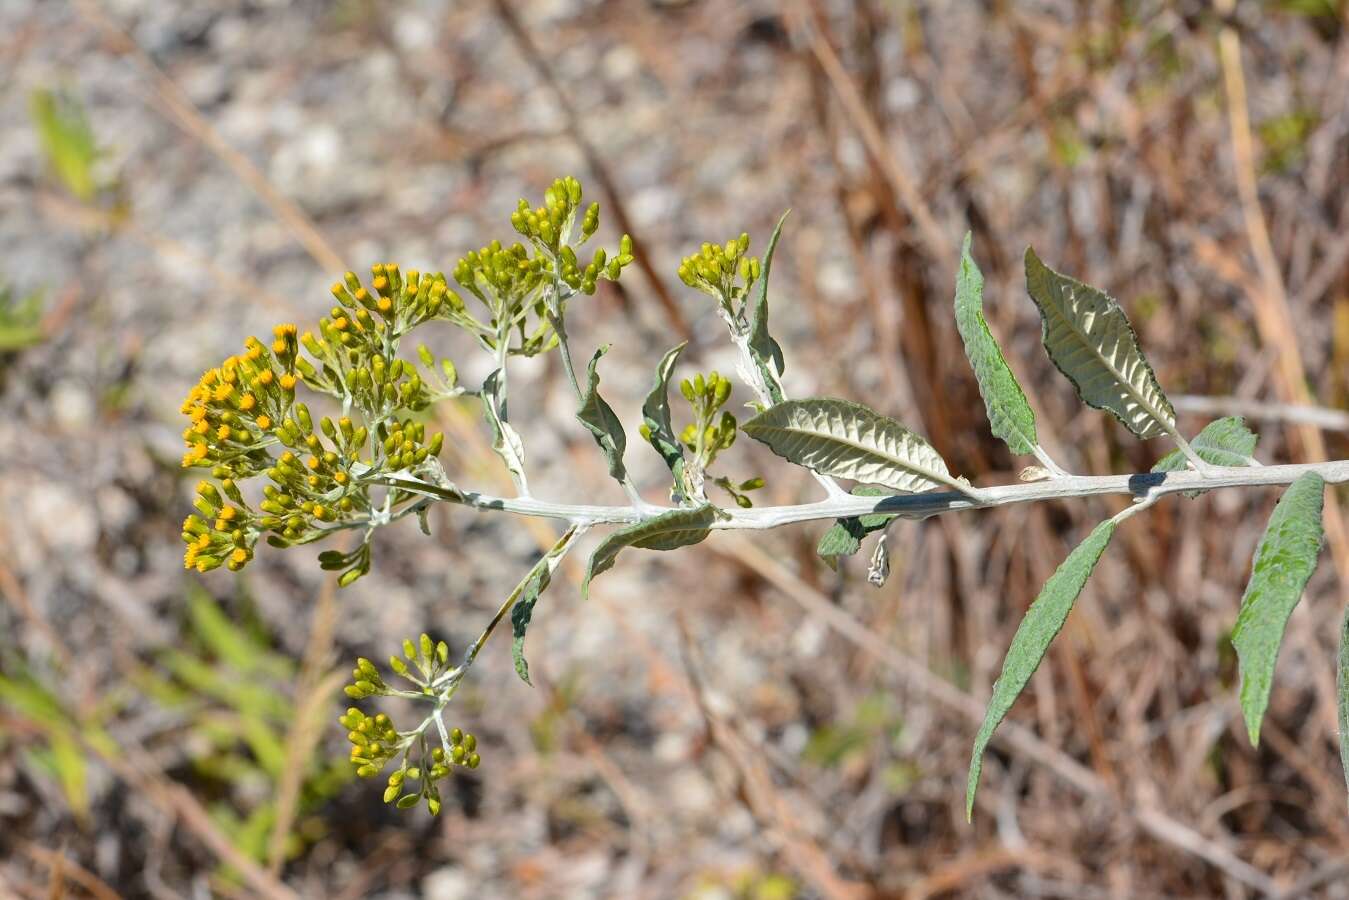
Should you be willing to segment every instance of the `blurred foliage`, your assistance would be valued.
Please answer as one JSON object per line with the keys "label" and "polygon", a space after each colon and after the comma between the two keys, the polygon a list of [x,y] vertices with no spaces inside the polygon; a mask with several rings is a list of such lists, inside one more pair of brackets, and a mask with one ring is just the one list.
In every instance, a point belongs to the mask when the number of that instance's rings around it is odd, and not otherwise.
{"label": "blurred foliage", "polygon": [[67,92],[41,88],[33,92],[30,99],[30,114],[51,172],[63,187],[79,200],[88,203],[96,199],[101,187],[97,166],[102,154],[83,104],[75,97]]}
{"label": "blurred foliage", "polygon": [[78,717],[23,664],[7,660],[6,668],[12,673],[0,676],[0,706],[12,712],[20,722],[40,739],[35,743],[26,742],[23,728],[0,729],[0,749],[14,743],[22,745],[22,757],[30,773],[39,780],[52,779],[58,785],[71,812],[82,825],[89,825],[88,759],[85,746],[110,756],[116,752],[116,746],[103,727],[114,710],[106,704],[92,713]]}
{"label": "blurred foliage", "polygon": [[5,357],[37,344],[43,339],[41,320],[43,297],[41,291],[33,291],[21,296],[8,284],[0,282],[0,367],[4,365]]}
{"label": "blurred foliage", "polygon": [[[286,738],[298,712],[293,700],[277,691],[279,685],[295,682],[298,667],[286,654],[271,649],[274,642],[259,623],[233,623],[210,596],[194,584],[188,595],[188,636],[181,646],[166,648],[158,657],[160,671],[146,667],[135,674],[135,685],[162,708],[180,715],[191,738],[187,743],[192,777],[207,783],[197,791],[221,798],[207,805],[213,819],[241,852],[261,863],[266,857],[268,840],[276,820],[278,789],[286,773]],[[325,827],[314,813],[353,777],[344,761],[317,754],[303,761],[296,819],[286,847],[288,858],[325,834]]]}
{"label": "blurred foliage", "polygon": [[1257,125],[1257,133],[1265,153],[1262,168],[1265,173],[1284,173],[1296,168],[1305,157],[1306,141],[1320,122],[1319,116],[1309,110],[1296,110],[1267,120]]}
{"label": "blurred foliage", "polygon": [[[146,710],[130,705],[147,701],[154,706],[154,719],[171,721],[187,771],[170,769],[169,776],[189,783],[195,794],[204,798],[212,820],[240,851],[255,861],[265,862],[276,818],[281,784],[287,772],[286,740],[297,713],[294,702],[279,689],[297,678],[297,666],[288,656],[272,649],[272,638],[259,624],[234,624],[201,588],[193,585],[186,596],[188,616],[182,640],[160,652],[155,665],[134,667],[124,685],[136,689],[107,692],[96,708],[77,714],[33,672],[20,665],[6,665],[12,674],[0,675],[0,705],[13,712],[15,727],[0,730],[0,746],[20,744],[28,772],[38,780],[55,780],[76,820],[89,823],[89,754],[111,759],[125,753],[109,732],[117,715],[135,712],[143,719]],[[295,822],[285,846],[288,858],[327,833],[317,811],[353,778],[344,760],[315,754],[302,761]]]}

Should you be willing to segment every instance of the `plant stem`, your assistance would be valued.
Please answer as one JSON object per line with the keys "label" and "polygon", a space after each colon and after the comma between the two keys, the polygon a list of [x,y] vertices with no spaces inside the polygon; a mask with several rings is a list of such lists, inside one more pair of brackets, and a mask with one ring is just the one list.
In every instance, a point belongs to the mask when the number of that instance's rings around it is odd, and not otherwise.
{"label": "plant stem", "polygon": [[[807,504],[724,510],[710,528],[722,530],[764,530],[798,523],[884,513],[919,519],[947,512],[996,507],[1012,504],[1115,494],[1128,495],[1144,500],[1186,491],[1288,485],[1307,472],[1315,472],[1329,483],[1349,482],[1349,459],[1324,463],[1275,465],[1247,468],[1209,468],[1211,474],[1193,471],[1096,476],[1069,475],[1044,481],[980,488],[977,496],[954,491],[894,495],[879,498],[845,495]],[[564,520],[580,525],[632,524],[673,508],[658,506],[645,510],[632,506],[569,505],[532,498],[507,498],[444,488],[404,476],[379,479],[381,483],[425,496],[456,502],[481,510],[497,510],[514,514]]]}

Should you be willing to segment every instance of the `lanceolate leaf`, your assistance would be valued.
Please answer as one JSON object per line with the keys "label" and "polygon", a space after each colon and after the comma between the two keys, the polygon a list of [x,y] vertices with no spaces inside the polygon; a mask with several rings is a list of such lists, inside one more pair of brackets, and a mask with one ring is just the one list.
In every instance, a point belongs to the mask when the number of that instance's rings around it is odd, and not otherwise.
{"label": "lanceolate leaf", "polygon": [[1096,527],[1086,539],[1076,547],[1048,580],[1026,614],[1012,640],[982,725],[975,740],[967,783],[967,818],[971,817],[976,792],[982,768],[982,756],[994,732],[1034,673],[1053,639],[1057,635],[1114,532],[1116,522],[1107,520]]}
{"label": "lanceolate leaf", "polygon": [[[863,516],[840,519],[823,534],[817,546],[817,553],[830,568],[837,570],[838,557],[853,555],[860,549],[861,540],[874,531],[880,530],[896,516],[884,514],[870,514]],[[883,489],[860,484],[851,491],[854,496],[886,496],[889,492]]]}
{"label": "lanceolate leaf", "polygon": [[1346,780],[1347,787],[1349,787],[1349,610],[1347,610],[1342,623],[1337,670],[1337,697],[1340,752],[1341,761]]}
{"label": "lanceolate leaf", "polygon": [[[779,403],[784,399],[777,376],[785,372],[785,360],[780,345],[770,336],[768,328],[768,283],[773,257],[788,211],[779,220],[771,236],[762,259],[761,276],[754,286],[748,306],[749,322],[748,345],[774,403]],[[776,369],[776,375],[770,367],[770,362]]]}
{"label": "lanceolate leaf", "polygon": [[589,585],[593,578],[612,567],[620,551],[627,547],[658,550],[671,550],[699,543],[707,536],[718,515],[715,507],[705,504],[696,508],[672,510],[618,530],[606,537],[591,556],[582,585],[583,596],[588,596]]}
{"label": "lanceolate leaf", "polygon": [[1136,334],[1116,300],[1103,292],[1050,269],[1028,248],[1024,257],[1028,292],[1040,310],[1042,321],[1042,340],[1051,359],[1075,386],[1081,399],[1090,406],[1111,412],[1139,438],[1148,439],[1175,432],[1175,414],[1137,342]]}
{"label": "lanceolate leaf", "polygon": [[915,492],[944,487],[968,493],[971,488],[951,476],[943,460],[925,439],[895,421],[857,403],[828,397],[780,402],[742,425],[744,432],[762,442],[780,456],[825,475],[882,485],[898,491]]}
{"label": "lanceolate leaf", "polygon": [[682,445],[673,431],[668,393],[669,382],[678,357],[688,343],[684,342],[668,351],[661,360],[657,368],[655,381],[642,406],[644,424],[649,432],[651,444],[664,459],[674,478],[677,492],[682,492],[684,458]]}
{"label": "lanceolate leaf", "polygon": [[512,655],[516,673],[526,683],[532,685],[529,675],[528,663],[524,655],[524,641],[527,629],[531,621],[533,610],[541,594],[547,587],[551,579],[551,568],[542,560],[530,574],[529,579],[521,595],[511,610],[511,618],[513,634]]}
{"label": "lanceolate leaf", "polygon": [[[1204,461],[1217,466],[1249,466],[1258,438],[1246,425],[1243,417],[1233,416],[1221,418],[1210,423],[1191,441],[1191,447]],[[1188,462],[1182,451],[1176,450],[1167,454],[1152,468],[1152,472],[1181,471],[1187,468]]]}
{"label": "lanceolate leaf", "polygon": [[626,438],[620,421],[612,408],[598,393],[599,377],[597,371],[597,363],[610,347],[606,345],[599,348],[592,357],[588,366],[586,384],[576,416],[591,433],[606,456],[610,475],[621,482],[625,480],[626,474],[623,457],[626,447]]}
{"label": "lanceolate leaf", "polygon": [[1241,682],[1240,701],[1251,742],[1258,745],[1261,721],[1267,705],[1278,653],[1287,621],[1315,567],[1323,537],[1322,518],[1324,483],[1319,475],[1309,472],[1289,486],[1275,507],[1255,555],[1251,577],[1246,588],[1231,640],[1238,655]]}
{"label": "lanceolate leaf", "polygon": [[998,343],[989,330],[983,312],[983,277],[970,252],[971,234],[966,234],[956,280],[955,313],[957,327],[964,343],[965,351],[974,371],[993,434],[1003,440],[1014,454],[1029,455],[1038,444],[1035,417],[1023,391],[1007,364]]}
{"label": "lanceolate leaf", "polygon": [[493,448],[506,465],[518,490],[522,493],[527,493],[527,485],[524,467],[524,454],[523,445],[519,435],[511,425],[503,419],[500,411],[504,405],[500,396],[499,381],[500,370],[494,370],[485,381],[482,388],[484,415],[488,422],[493,434]]}
{"label": "lanceolate leaf", "polygon": [[1340,767],[1345,772],[1345,787],[1349,789],[1349,610],[1345,610],[1345,617],[1340,626],[1340,663],[1336,668],[1336,692],[1340,709]]}

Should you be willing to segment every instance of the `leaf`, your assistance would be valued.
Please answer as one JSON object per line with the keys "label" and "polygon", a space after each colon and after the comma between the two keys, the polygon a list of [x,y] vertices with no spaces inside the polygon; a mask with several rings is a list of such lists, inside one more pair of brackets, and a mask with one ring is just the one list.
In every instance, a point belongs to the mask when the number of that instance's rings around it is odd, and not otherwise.
{"label": "leaf", "polygon": [[679,355],[688,344],[684,342],[669,350],[663,357],[657,367],[655,381],[642,406],[644,424],[650,436],[648,440],[665,461],[675,479],[677,492],[682,493],[683,470],[684,464],[683,446],[673,431],[668,393],[668,385]]}
{"label": "leaf", "polygon": [[767,445],[776,454],[822,474],[882,485],[903,492],[918,492],[945,486],[967,494],[971,488],[951,476],[943,460],[925,439],[895,421],[855,402],[829,398],[813,398],[782,402],[755,416],[742,426],[745,433]]}
{"label": "leaf", "polygon": [[552,570],[545,559],[540,562],[531,573],[520,596],[512,608],[511,615],[513,634],[512,655],[516,673],[527,684],[532,685],[529,675],[528,664],[523,652],[525,635],[532,618],[532,614],[540,595],[550,583]]}
{"label": "leaf", "polygon": [[717,510],[708,503],[695,508],[674,509],[615,531],[602,541],[590,558],[582,586],[583,596],[588,597],[589,584],[593,578],[611,568],[620,551],[627,547],[657,550],[670,550],[696,544],[705,539],[717,517]]}
{"label": "leaf", "polygon": [[[849,517],[840,519],[826,531],[819,541],[816,552],[831,569],[837,570],[838,557],[856,554],[860,549],[861,540],[871,533],[884,527],[895,515],[870,514],[859,517]],[[854,496],[888,496],[889,492],[883,489],[860,484],[851,491]]]}
{"label": "leaf", "polygon": [[1025,455],[1033,453],[1038,441],[1034,414],[1021,387],[1006,362],[1000,347],[988,328],[983,312],[983,277],[970,252],[972,236],[968,232],[965,237],[957,276],[954,306],[957,328],[963,341],[966,354],[974,371],[993,434],[1005,442],[1013,454]]}
{"label": "leaf", "polygon": [[1239,660],[1241,706],[1252,745],[1258,745],[1261,721],[1267,706],[1277,657],[1287,621],[1315,567],[1323,536],[1322,519],[1324,480],[1314,472],[1308,472],[1292,483],[1277,503],[1255,554],[1251,576],[1242,599],[1242,605],[1230,638]]}
{"label": "leaf", "polygon": [[75,198],[85,203],[93,200],[99,189],[95,166],[101,154],[83,105],[72,96],[43,89],[33,91],[30,100],[30,113],[48,163],[56,177]]}
{"label": "leaf", "polygon": [[971,818],[975,796],[982,767],[982,756],[994,732],[1034,673],[1053,639],[1057,635],[1111,538],[1117,524],[1112,519],[1098,525],[1069,555],[1048,580],[1026,614],[1014,635],[982,724],[975,740],[967,782],[967,820]]}
{"label": "leaf", "polygon": [[1043,343],[1052,361],[1074,385],[1080,398],[1091,407],[1109,411],[1142,440],[1175,433],[1175,414],[1137,342],[1136,334],[1116,300],[1103,292],[1050,269],[1028,248],[1024,257],[1028,292],[1041,311]]}
{"label": "leaf", "polygon": [[[762,262],[760,278],[755,285],[748,304],[749,322],[748,346],[765,383],[773,403],[780,403],[784,398],[777,376],[785,372],[785,360],[780,346],[770,335],[768,329],[768,282],[773,258],[781,233],[782,227],[791,210],[782,215],[770,237]],[[769,366],[770,361],[776,369],[776,375]]]}
{"label": "leaf", "polygon": [[[1191,443],[1191,447],[1204,461],[1217,466],[1249,466],[1258,438],[1246,425],[1243,417],[1231,416],[1218,419],[1206,425]],[[1151,472],[1169,472],[1186,470],[1188,462],[1182,450],[1174,450],[1166,455],[1152,467]]]}
{"label": "leaf", "polygon": [[1337,669],[1338,726],[1342,768],[1345,774],[1347,788],[1349,785],[1349,610],[1347,610],[1342,624]]}
{"label": "leaf", "polygon": [[626,448],[626,437],[621,423],[613,409],[598,393],[599,377],[597,371],[597,361],[609,350],[609,345],[605,345],[596,350],[590,361],[587,371],[587,381],[576,416],[592,434],[607,458],[610,475],[620,482],[625,482],[627,475],[622,458]]}
{"label": "leaf", "polygon": [[511,425],[503,419],[499,411],[504,407],[500,394],[499,381],[500,369],[493,371],[484,382],[482,390],[484,415],[493,433],[493,449],[503,461],[510,473],[518,491],[523,494],[527,492],[527,483],[524,468],[524,449],[519,435]]}

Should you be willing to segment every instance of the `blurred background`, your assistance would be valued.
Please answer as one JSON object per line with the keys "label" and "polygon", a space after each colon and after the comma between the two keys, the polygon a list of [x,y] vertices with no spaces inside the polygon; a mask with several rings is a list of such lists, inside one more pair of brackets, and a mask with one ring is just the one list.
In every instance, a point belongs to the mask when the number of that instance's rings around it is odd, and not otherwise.
{"label": "blurred background", "polygon": [[[1247,414],[1267,463],[1349,455],[1349,205],[1349,21],[1343,0],[945,2],[878,0],[715,3],[698,0],[3,0],[0,16],[0,895],[22,897],[812,898],[1349,896],[1349,816],[1336,751],[1334,652],[1349,576],[1349,538],[1332,491],[1322,565],[1290,623],[1260,748],[1250,747],[1239,719],[1230,627],[1275,490],[1170,500],[1124,527],[990,753],[973,825],[964,824],[963,789],[971,742],[1012,631],[1045,578],[1094,523],[1123,507],[1121,497],[1015,507],[893,527],[893,577],[878,591],[865,582],[865,551],[833,573],[813,555],[822,526],[713,539],[677,554],[629,554],[580,602],[581,555],[570,559],[536,611],[528,642],[535,687],[516,680],[505,639],[488,645],[453,714],[482,744],[483,766],[453,779],[441,817],[393,811],[346,763],[340,686],[355,655],[382,659],[423,628],[462,649],[555,534],[552,524],[437,508],[429,538],[406,520],[377,536],[374,573],[339,593],[306,548],[261,552],[243,575],[183,573],[179,532],[198,474],[180,469],[180,400],[202,371],[278,321],[315,322],[336,274],[387,260],[426,272],[510,231],[508,213],[559,175],[575,174],[604,206],[602,238],[632,232],[640,257],[620,286],[572,303],[569,329],[579,354],[613,341],[603,384],[630,433],[629,464],[650,500],[663,499],[662,462],[633,438],[656,358],[691,336],[681,375],[735,364],[712,304],[673,277],[680,256],[748,230],[758,253],[782,210],[793,209],[774,267],[773,326],[787,354],[787,393],[859,399],[927,435],[956,471],[984,484],[1010,482],[1023,464],[992,438],[950,314],[958,241],[972,229],[991,326],[1037,407],[1046,448],[1077,473],[1144,471],[1165,452],[1081,405],[1044,355],[1019,264],[1024,249],[1120,297],[1190,434],[1221,413]],[[514,366],[512,412],[528,446],[539,496],[622,503],[580,426],[555,357]],[[470,405],[436,413],[455,482],[493,492],[509,486]],[[744,440],[725,458],[732,478],[766,477],[757,504],[811,500],[819,486]],[[423,338],[474,382],[489,366],[460,336],[429,326]]]}

